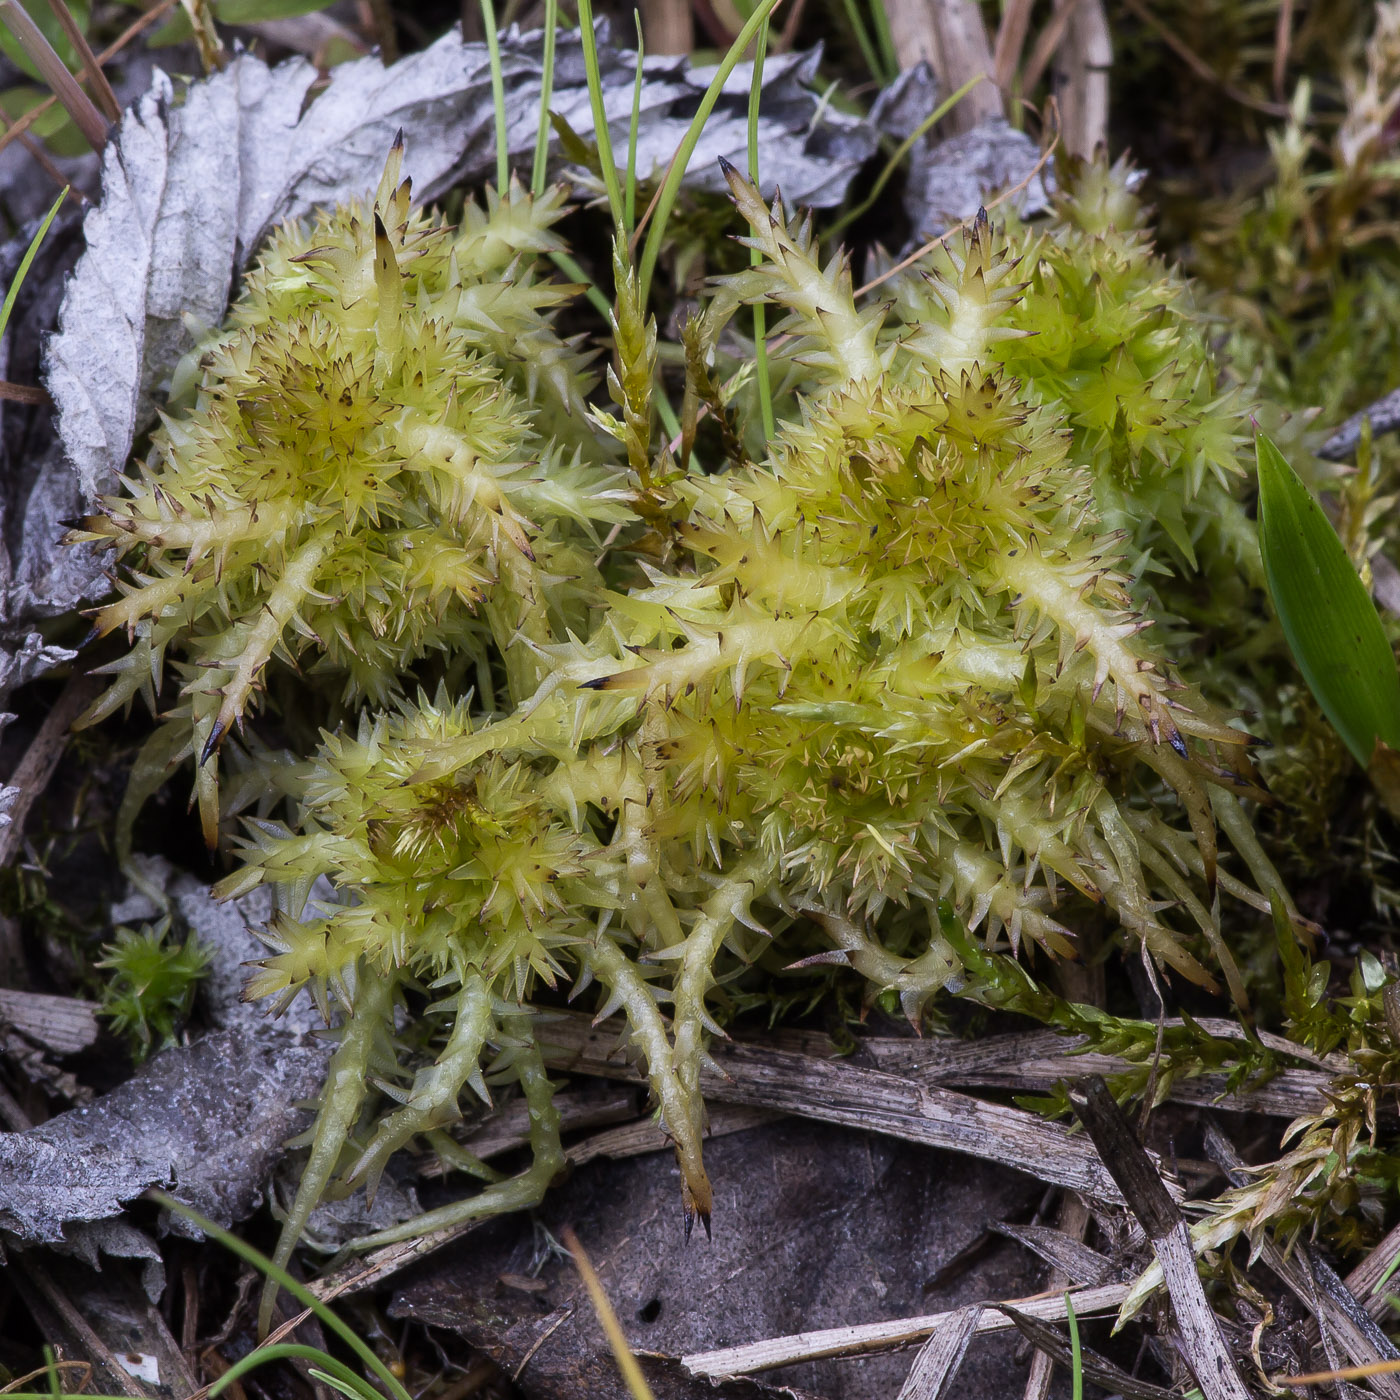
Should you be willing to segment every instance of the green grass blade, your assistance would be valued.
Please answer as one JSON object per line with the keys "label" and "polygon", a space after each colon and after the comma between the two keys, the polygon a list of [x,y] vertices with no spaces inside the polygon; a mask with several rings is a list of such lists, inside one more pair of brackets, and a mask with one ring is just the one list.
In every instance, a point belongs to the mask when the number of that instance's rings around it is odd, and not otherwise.
{"label": "green grass blade", "polygon": [[273,1280],[312,1312],[344,1341],[371,1372],[380,1378],[394,1400],[412,1400],[404,1387],[374,1352],[337,1314],[299,1282],[253,1247],[184,1204],[157,1190],[151,1190],[146,1195],[165,1208],[191,1221],[205,1234],[214,1239],[255,1267],[265,1277]]}
{"label": "green grass blade", "polygon": [[497,189],[504,195],[509,179],[509,159],[507,145],[507,130],[502,66],[493,0],[480,0],[481,9],[489,57],[495,122]]}
{"label": "green grass blade", "polygon": [[68,192],[66,187],[60,193],[30,243],[6,293],[3,304],[0,308],[0,337],[4,334],[10,318],[20,289],[40,246]]}
{"label": "green grass blade", "polygon": [[626,173],[625,223],[629,236],[635,227],[637,182],[636,173],[636,157],[643,76],[644,42],[640,10],[635,14],[636,22],[637,44],[635,53],[636,64],[631,112],[630,116]]}
{"label": "green grass blade", "polygon": [[1077,1318],[1070,1295],[1066,1292],[1065,1297],[1066,1309],[1071,1348],[1071,1364],[1072,1400],[1083,1400],[1083,1379],[1081,1346]]}
{"label": "green grass blade", "polygon": [[893,81],[900,71],[898,56],[884,0],[870,0],[873,24],[884,65],[882,77],[884,82],[888,83]]}
{"label": "green grass blade", "polygon": [[886,79],[884,66],[877,52],[859,8],[858,0],[843,0],[845,14],[861,52],[862,58],[872,78],[883,83]]}
{"label": "green grass blade", "polygon": [[374,1400],[380,1393],[342,1363],[319,1348],[299,1343],[277,1343],[256,1348],[238,1361],[209,1387],[208,1400],[213,1400],[249,1372],[261,1366],[280,1360],[305,1360],[334,1376],[336,1388],[358,1400]]}
{"label": "green grass blade", "polygon": [[[766,337],[766,308],[760,300],[752,307],[754,334],[756,379],[765,440],[771,440],[776,432]],[[756,43],[747,117],[748,123],[748,152],[749,174],[756,188],[760,188],[758,126],[763,74],[768,36],[768,25],[766,20],[759,32]],[[751,265],[757,265],[762,259],[757,248],[751,250]]]}
{"label": "green grass blade", "polygon": [[1255,437],[1259,482],[1259,538],[1268,586],[1290,649],[1318,703],[1360,765],[1368,768],[1378,738],[1392,748],[1400,748],[1400,673],[1374,605],[1339,538],[1314,498],[1269,438],[1261,432]]}
{"label": "green grass blade", "polygon": [[[639,270],[641,300],[645,306],[668,221],[690,158],[728,78],[749,46],[756,38],[780,0],[761,0],[720,63],[680,144],[668,170],[656,202],[656,208],[643,249]],[[587,4],[589,0],[581,0],[581,6]]]}
{"label": "green grass blade", "polygon": [[625,206],[612,149],[606,114],[591,0],[579,0],[578,13],[584,53],[587,83],[595,129],[594,133],[601,169],[616,230],[626,233]]}
{"label": "green grass blade", "polygon": [[541,92],[536,144],[533,161],[531,187],[536,199],[543,194],[546,182],[548,143],[550,126],[548,116],[552,95],[556,57],[556,40],[558,24],[558,0],[545,0],[544,39]]}

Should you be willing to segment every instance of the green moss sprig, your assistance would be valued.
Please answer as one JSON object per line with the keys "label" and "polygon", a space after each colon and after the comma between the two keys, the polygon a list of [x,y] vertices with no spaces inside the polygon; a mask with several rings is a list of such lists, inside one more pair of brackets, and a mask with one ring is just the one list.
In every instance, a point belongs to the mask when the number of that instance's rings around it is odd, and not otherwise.
{"label": "green moss sprig", "polygon": [[93,723],[142,694],[153,711],[169,653],[181,696],[138,768],[136,783],[162,779],[171,763],[193,753],[203,832],[213,845],[219,813],[216,752],[230,729],[243,721],[273,661],[331,674],[350,702],[389,703],[413,663],[430,654],[503,655],[511,691],[527,695],[541,679],[529,647],[551,639],[551,625],[585,627],[594,590],[593,530],[628,519],[620,478],[608,467],[583,413],[584,353],[552,330],[551,315],[575,290],[538,279],[534,259],[557,245],[549,229],[563,210],[560,190],[535,200],[515,186],[469,208],[455,233],[437,217],[413,211],[399,143],[391,154],[372,206],[353,205],[281,228],[249,277],[224,330],[202,349],[192,409],[164,416],[148,463],[69,538],[107,542],[120,562],[119,597],[96,614],[97,635],[124,628],[135,638],[131,651],[105,668],[115,681],[85,718]]}
{"label": "green moss sprig", "polygon": [[127,1041],[138,1063],[151,1052],[171,1044],[190,1011],[197,986],[207,968],[211,954],[192,934],[182,942],[171,937],[171,922],[168,917],[139,929],[117,928],[113,942],[103,947],[103,957],[93,965],[108,975],[101,997],[100,1015],[108,1019],[113,1031]]}

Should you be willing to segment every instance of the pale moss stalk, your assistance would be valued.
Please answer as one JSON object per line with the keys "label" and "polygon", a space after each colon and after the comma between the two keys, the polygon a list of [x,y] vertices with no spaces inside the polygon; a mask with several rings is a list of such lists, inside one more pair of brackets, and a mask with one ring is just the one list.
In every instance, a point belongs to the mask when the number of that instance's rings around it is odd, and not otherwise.
{"label": "pale moss stalk", "polygon": [[530,1166],[515,1177],[488,1185],[476,1195],[424,1213],[398,1226],[353,1240],[351,1248],[360,1252],[416,1238],[513,1211],[528,1210],[541,1202],[549,1186],[567,1164],[560,1138],[560,1116],[553,1103],[554,1086],[548,1078],[529,1014],[517,1012],[502,1016],[503,1031],[517,1043],[509,1057],[529,1112],[529,1145],[532,1157]]}
{"label": "pale moss stalk", "polygon": [[461,987],[453,1001],[453,1018],[449,1040],[433,1064],[419,1070],[404,1104],[380,1122],[371,1142],[345,1177],[345,1184],[352,1187],[363,1180],[371,1200],[389,1157],[419,1135],[426,1135],[461,1118],[459,1097],[469,1084],[483,1101],[490,1102],[480,1066],[483,1050],[494,1027],[493,1007],[489,989],[480,975],[469,971],[461,975]]}
{"label": "pale moss stalk", "polygon": [[[320,1108],[310,1136],[311,1150],[293,1203],[285,1219],[272,1262],[278,1269],[285,1269],[311,1215],[333,1175],[363,1105],[370,1068],[382,1038],[391,1031],[395,982],[361,965],[352,1000],[342,1025],[340,1043],[331,1059]],[[259,1337],[267,1336],[279,1286],[271,1278],[264,1286],[258,1314]]]}
{"label": "pale moss stalk", "polygon": [[648,1080],[657,1101],[662,1126],[673,1142],[682,1177],[682,1193],[687,1235],[698,1217],[708,1231],[712,1205],[712,1188],[702,1163],[703,1104],[681,1078],[664,1019],[656,1006],[655,991],[608,934],[600,932],[593,938],[584,954],[588,965],[609,993],[609,1001],[600,1013],[600,1018],[615,1008],[626,1013],[631,1041],[639,1048],[646,1065]]}

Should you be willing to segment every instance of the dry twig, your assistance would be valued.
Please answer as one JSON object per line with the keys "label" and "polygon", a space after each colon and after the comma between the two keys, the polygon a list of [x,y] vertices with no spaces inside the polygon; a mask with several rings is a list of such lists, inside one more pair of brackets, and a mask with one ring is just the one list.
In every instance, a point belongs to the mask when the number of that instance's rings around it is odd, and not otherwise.
{"label": "dry twig", "polygon": [[1102,1080],[1091,1078],[1081,1081],[1071,1098],[1076,1111],[1137,1219],[1145,1229],[1159,1263],[1181,1335],[1179,1350],[1207,1400],[1251,1400],[1219,1325],[1204,1294],[1190,1237],[1181,1211]]}

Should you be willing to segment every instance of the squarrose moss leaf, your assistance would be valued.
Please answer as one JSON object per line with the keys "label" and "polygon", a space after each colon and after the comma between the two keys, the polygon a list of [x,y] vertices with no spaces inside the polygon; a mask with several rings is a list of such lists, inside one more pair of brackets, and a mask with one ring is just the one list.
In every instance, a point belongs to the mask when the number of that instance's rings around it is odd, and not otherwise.
{"label": "squarrose moss leaf", "polygon": [[[1244,1002],[1244,987],[1222,936],[1220,907],[1292,910],[1240,804],[1259,794],[1246,733],[1154,644],[1156,597],[1136,576],[1148,556],[1163,570],[1235,548],[1224,526],[1241,410],[1213,392],[1205,351],[1132,221],[1116,233],[1112,218],[1013,244],[985,220],[907,273],[890,303],[857,304],[843,257],[822,264],[808,231],[730,172],[730,187],[762,262],[720,284],[686,341],[695,397],[716,401],[709,349],[740,305],[761,299],[787,312],[784,417],[762,455],[717,474],[682,473],[650,444],[653,336],[620,262],[614,391],[626,421],[591,412],[628,450],[628,495],[581,486],[562,468],[523,481],[475,456],[471,513],[443,491],[419,501],[419,527],[481,542],[456,631],[432,631],[432,645],[493,648],[512,680],[488,702],[447,687],[328,735],[298,780],[295,819],[252,823],[224,895],[272,883],[282,903],[249,995],[288,999],[304,986],[341,1025],[341,1039],[278,1257],[284,1261],[318,1196],[376,1178],[393,1151],[454,1121],[463,1092],[518,1082],[531,1108],[533,1163],[522,1175],[359,1244],[363,1248],[537,1200],[563,1159],[529,1006],[536,991],[600,989],[599,1016],[623,1012],[681,1165],[687,1221],[710,1216],[699,1076],[731,983],[795,963],[847,964],[917,1021],[934,993],[974,976],[960,929],[1026,956],[1074,956],[1077,920],[1095,907],[1159,964]],[[584,524],[621,523],[609,591],[590,560],[559,561]],[[416,1034],[437,1056],[400,1066],[394,1026],[402,995],[430,991]],[[398,525],[378,502],[361,535],[376,550]],[[510,374],[500,345],[482,347],[475,374]],[[364,628],[358,596],[314,601]],[[192,649],[205,631],[176,620],[168,642]],[[370,1104],[369,1081],[395,1086],[386,1115]],[[312,621],[329,664],[356,667]],[[364,677],[357,692],[376,702],[393,689]],[[307,906],[322,877],[336,896]],[[1132,424],[1106,405],[1131,398]],[[161,469],[143,489],[165,499]],[[1082,346],[1057,321],[1082,326]]]}
{"label": "squarrose moss leaf", "polygon": [[136,638],[132,651],[106,668],[116,679],[86,718],[96,721],[142,693],[153,710],[167,658],[181,683],[181,696],[138,766],[136,784],[161,780],[171,762],[192,753],[205,838],[214,843],[219,813],[216,750],[253,705],[270,663],[304,665],[340,679],[348,700],[387,704],[408,668],[430,652],[482,653],[489,641],[505,656],[512,686],[527,694],[540,678],[523,642],[548,642],[555,627],[585,625],[594,583],[592,530],[627,519],[619,479],[603,462],[582,413],[582,353],[551,329],[550,315],[574,290],[536,279],[532,258],[555,245],[548,228],[562,212],[559,192],[534,201],[517,187],[467,211],[460,230],[410,208],[410,186],[397,182],[402,148],[395,148],[372,207],[347,207],[280,230],[248,279],[226,327],[199,353],[193,408],[164,415],[148,463],[69,538],[110,542],[125,568],[116,576],[120,596],[97,613],[98,634],[125,627]]}

